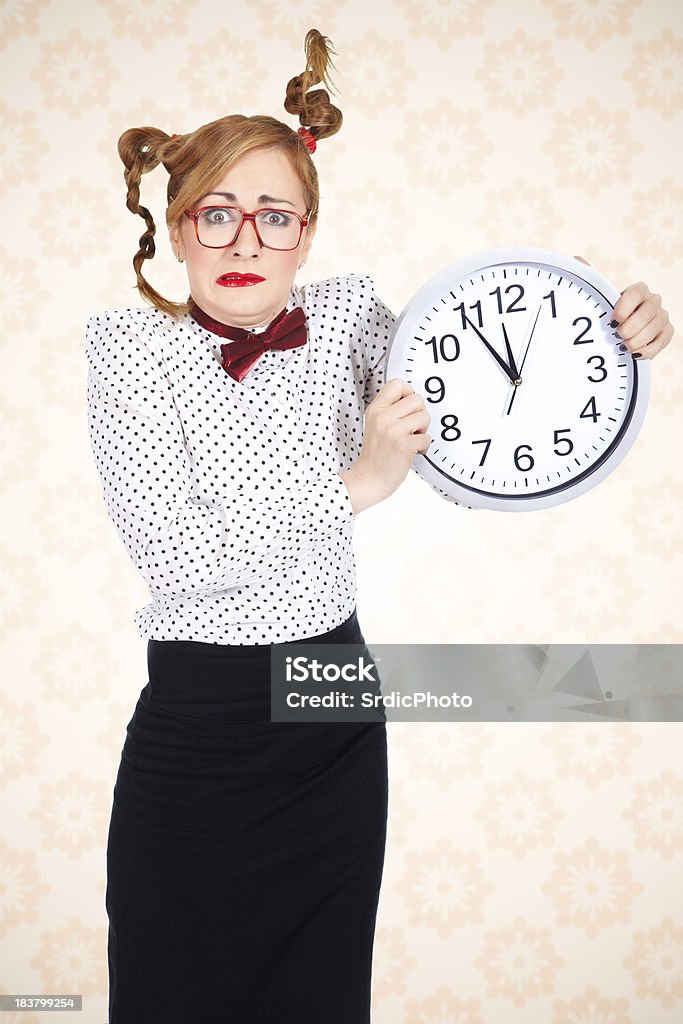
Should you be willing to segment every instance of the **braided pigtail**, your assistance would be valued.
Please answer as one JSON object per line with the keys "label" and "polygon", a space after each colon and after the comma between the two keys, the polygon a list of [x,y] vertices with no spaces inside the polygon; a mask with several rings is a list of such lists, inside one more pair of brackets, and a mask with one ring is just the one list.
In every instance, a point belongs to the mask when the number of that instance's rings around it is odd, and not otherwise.
{"label": "braided pigtail", "polygon": [[303,73],[291,79],[287,86],[284,106],[289,113],[298,115],[300,124],[308,129],[316,141],[331,136],[338,132],[341,127],[343,119],[341,111],[331,103],[328,92],[323,88],[308,92],[310,86],[322,82],[332,89],[328,73],[328,67],[333,65],[330,54],[335,53],[330,40],[314,28],[307,32],[304,43],[306,59],[306,68]]}
{"label": "braided pigtail", "polygon": [[118,153],[125,167],[124,178],[127,188],[126,206],[133,213],[142,217],[147,227],[139,240],[139,248],[133,259],[139,294],[159,309],[176,316],[182,307],[162,297],[145,278],[141,270],[144,261],[153,258],[156,250],[154,239],[156,228],[151,212],[140,203],[140,186],[142,175],[152,170],[161,163],[166,163],[170,150],[178,144],[168,135],[153,126],[127,129],[118,139]]}

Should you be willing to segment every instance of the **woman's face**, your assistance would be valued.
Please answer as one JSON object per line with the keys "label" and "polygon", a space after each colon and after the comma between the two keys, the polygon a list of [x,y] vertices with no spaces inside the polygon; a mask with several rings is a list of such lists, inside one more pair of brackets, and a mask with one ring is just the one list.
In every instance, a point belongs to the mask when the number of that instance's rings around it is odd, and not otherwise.
{"label": "woman's face", "polygon": [[[197,238],[193,221],[183,215],[180,225],[168,229],[174,252],[186,261],[191,296],[199,307],[215,319],[234,326],[250,328],[266,325],[284,308],[299,265],[307,258],[316,230],[305,227],[296,250],[280,251],[261,247],[252,221],[244,221],[236,241],[226,248],[214,249],[201,245]],[[306,210],[302,186],[288,158],[277,147],[250,151],[238,159],[209,193],[194,204],[194,209],[212,205],[232,205],[251,213],[263,206],[293,211],[305,218]],[[227,287],[218,283],[220,276],[231,273],[259,274],[264,280],[255,284],[238,287]],[[233,193],[233,199],[216,193]],[[259,199],[264,194],[274,198],[266,200]]]}

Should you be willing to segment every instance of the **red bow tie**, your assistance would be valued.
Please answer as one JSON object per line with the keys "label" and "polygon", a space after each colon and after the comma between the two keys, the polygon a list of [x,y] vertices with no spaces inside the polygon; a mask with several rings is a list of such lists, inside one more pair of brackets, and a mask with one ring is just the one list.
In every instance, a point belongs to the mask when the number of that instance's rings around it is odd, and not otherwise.
{"label": "red bow tie", "polygon": [[287,313],[285,308],[278,314],[265,330],[257,335],[249,330],[221,323],[208,315],[190,298],[188,302],[189,311],[196,321],[216,335],[232,339],[230,343],[221,344],[222,366],[236,381],[241,382],[250,369],[269,348],[282,350],[289,349],[303,345],[307,343],[306,317],[302,308],[298,306]]}

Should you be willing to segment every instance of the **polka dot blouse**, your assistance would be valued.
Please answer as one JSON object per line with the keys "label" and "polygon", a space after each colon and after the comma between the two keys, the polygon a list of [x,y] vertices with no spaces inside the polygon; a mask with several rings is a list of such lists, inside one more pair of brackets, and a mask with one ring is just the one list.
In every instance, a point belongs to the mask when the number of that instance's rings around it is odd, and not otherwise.
{"label": "polka dot blouse", "polygon": [[349,493],[339,474],[356,464],[362,445],[364,411],[384,383],[384,363],[395,317],[376,295],[371,277],[354,273],[291,289],[285,308],[302,307],[307,317],[308,344],[289,350],[268,349],[239,383],[221,366],[221,339],[186,314],[178,320],[151,307],[107,310],[89,318],[86,329],[88,432],[106,506],[126,550],[149,587],[152,601],[134,613],[133,620],[142,638],[238,644],[278,643],[313,636],[340,625],[356,605],[356,570],[352,544],[354,516]]}

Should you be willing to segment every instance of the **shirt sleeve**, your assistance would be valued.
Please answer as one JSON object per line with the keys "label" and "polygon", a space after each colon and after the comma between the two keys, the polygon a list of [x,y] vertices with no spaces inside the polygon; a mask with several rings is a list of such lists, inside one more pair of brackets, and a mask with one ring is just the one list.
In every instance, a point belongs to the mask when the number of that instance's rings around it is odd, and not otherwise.
{"label": "shirt sleeve", "polygon": [[352,275],[360,291],[360,341],[361,371],[363,375],[363,393],[364,411],[376,396],[384,383],[386,360],[396,318],[392,312],[376,294],[372,278],[368,275]]}
{"label": "shirt sleeve", "polygon": [[262,497],[249,494],[225,496],[217,505],[205,505],[192,498],[191,462],[184,441],[183,428],[163,366],[135,323],[117,326],[115,365],[100,365],[95,336],[111,328],[102,315],[91,317],[86,328],[88,434],[107,510],[128,553],[153,594],[165,596],[206,594],[276,575],[279,570],[295,565],[355,520],[349,492],[339,473],[329,473],[300,488],[279,488]]}

